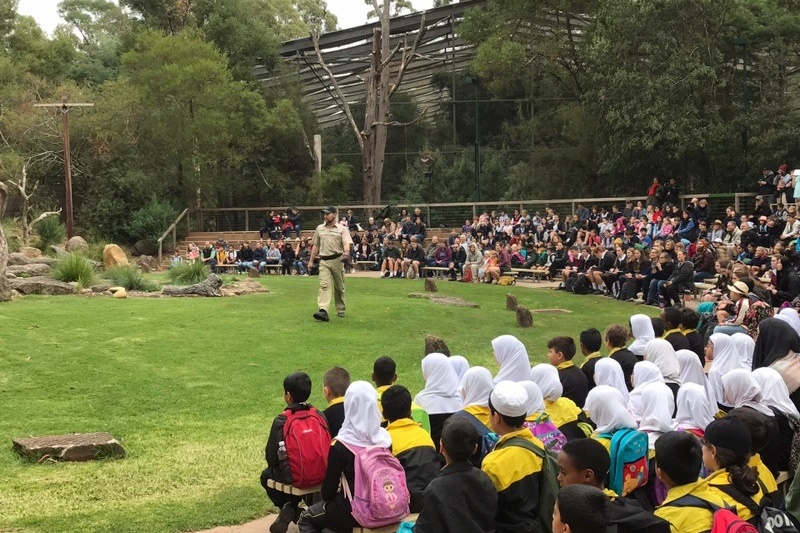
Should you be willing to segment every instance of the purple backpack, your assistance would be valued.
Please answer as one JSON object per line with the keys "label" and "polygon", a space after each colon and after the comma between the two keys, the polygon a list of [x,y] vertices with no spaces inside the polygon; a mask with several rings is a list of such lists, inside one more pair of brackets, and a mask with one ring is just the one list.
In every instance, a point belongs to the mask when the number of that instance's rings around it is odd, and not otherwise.
{"label": "purple backpack", "polygon": [[343,443],[355,456],[355,485],[352,492],[344,475],[342,475],[342,486],[346,499],[351,502],[352,516],[363,528],[376,528],[398,523],[409,514],[410,495],[406,483],[405,473],[401,464],[387,448],[381,446],[359,447]]}
{"label": "purple backpack", "polygon": [[567,441],[565,436],[555,425],[549,418],[546,413],[541,413],[534,422],[525,422],[524,426],[530,430],[534,437],[538,438],[545,446],[545,449],[550,452],[559,453]]}

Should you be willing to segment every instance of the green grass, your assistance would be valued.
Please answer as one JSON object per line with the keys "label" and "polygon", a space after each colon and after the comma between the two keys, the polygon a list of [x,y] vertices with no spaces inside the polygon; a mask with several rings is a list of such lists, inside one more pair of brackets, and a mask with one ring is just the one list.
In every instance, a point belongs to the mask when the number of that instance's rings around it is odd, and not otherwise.
{"label": "green grass", "polygon": [[159,285],[146,276],[136,267],[130,265],[128,266],[119,266],[111,268],[104,273],[104,276],[116,285],[122,286],[127,290],[133,290],[151,292],[155,291],[159,289]]}
{"label": "green grass", "polygon": [[[439,282],[440,292],[481,303],[481,309],[442,307],[406,294],[423,289],[420,281],[349,278],[348,283],[348,318],[317,324],[311,317],[316,302],[317,278],[272,276],[260,279],[270,293],[235,298],[129,299],[62,297],[30,297],[0,305],[0,439],[7,444],[0,448],[0,530],[35,532],[182,532],[218,525],[240,523],[267,513],[272,508],[257,479],[264,466],[263,451],[270,423],[282,407],[282,377],[301,368],[314,379],[313,404],[322,405],[320,376],[328,367],[339,364],[349,369],[354,379],[369,379],[373,359],[386,353],[397,359],[400,381],[415,393],[423,385],[419,366],[426,333],[444,337],[452,352],[496,371],[490,341],[505,332],[516,335],[527,345],[532,361],[544,361],[547,338],[561,334],[577,336],[582,329],[623,321],[645,308],[597,297],[577,296],[546,290]],[[21,462],[11,451],[10,440],[15,437],[110,430],[128,450],[128,458],[80,464],[30,464]],[[532,330],[517,330],[514,314],[505,310],[505,293],[517,293],[521,303],[532,308],[566,307],[575,313],[567,315],[535,315]]]}

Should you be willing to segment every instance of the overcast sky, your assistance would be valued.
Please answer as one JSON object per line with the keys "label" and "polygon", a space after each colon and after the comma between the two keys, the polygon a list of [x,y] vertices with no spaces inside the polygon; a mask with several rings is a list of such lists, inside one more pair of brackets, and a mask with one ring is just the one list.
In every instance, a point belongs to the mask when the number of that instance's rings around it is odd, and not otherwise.
{"label": "overcast sky", "polygon": [[[57,11],[57,6],[60,0],[19,0],[19,13],[32,16],[49,35],[60,21]],[[371,9],[360,0],[326,0],[330,10],[337,15],[340,28],[347,28],[361,25],[366,22],[366,14]],[[431,8],[434,0],[413,0],[414,7],[419,10]]]}

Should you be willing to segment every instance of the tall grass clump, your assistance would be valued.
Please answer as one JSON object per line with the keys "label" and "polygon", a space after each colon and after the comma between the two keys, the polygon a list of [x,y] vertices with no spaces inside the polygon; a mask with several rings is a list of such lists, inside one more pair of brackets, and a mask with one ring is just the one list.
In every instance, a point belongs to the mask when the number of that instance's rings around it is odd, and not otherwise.
{"label": "tall grass clump", "polygon": [[192,285],[203,281],[209,276],[209,270],[205,264],[199,261],[192,262],[194,263],[185,262],[170,268],[166,273],[168,281],[177,285]]}
{"label": "tall grass clump", "polygon": [[35,230],[38,235],[38,240],[37,247],[44,252],[48,251],[51,245],[61,244],[66,238],[66,228],[57,215],[52,215],[45,218],[35,226]]}
{"label": "tall grass clump", "polygon": [[91,285],[94,280],[94,267],[90,260],[80,253],[70,253],[70,254],[58,260],[53,267],[52,271],[52,275],[55,279],[66,282],[77,282],[83,287],[87,287]]}
{"label": "tall grass clump", "polygon": [[132,266],[119,266],[107,270],[104,275],[108,279],[117,286],[123,287],[127,290],[132,290],[150,292],[159,290],[159,286],[145,277],[138,269]]}

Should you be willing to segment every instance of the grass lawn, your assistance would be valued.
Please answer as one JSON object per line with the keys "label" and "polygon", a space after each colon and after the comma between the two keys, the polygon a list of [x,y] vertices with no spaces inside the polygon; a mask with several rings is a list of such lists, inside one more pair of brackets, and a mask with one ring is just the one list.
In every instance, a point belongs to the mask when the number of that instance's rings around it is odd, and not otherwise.
{"label": "grass lawn", "polygon": [[[349,302],[347,318],[319,324],[312,319],[317,287],[316,277],[262,277],[269,294],[233,298],[129,299],[62,297],[30,297],[0,306],[0,440],[0,531],[63,532],[179,532],[242,522],[266,514],[271,507],[257,479],[264,466],[263,450],[271,420],[282,409],[282,378],[291,371],[305,370],[314,380],[313,404],[322,405],[321,375],[329,366],[344,365],[355,379],[369,379],[374,358],[389,353],[397,361],[400,380],[415,394],[422,386],[420,367],[426,333],[444,337],[452,352],[496,372],[490,341],[499,334],[516,334],[527,346],[532,362],[544,360],[547,338],[563,334],[577,336],[582,329],[626,321],[632,313],[654,310],[598,297],[577,296],[549,290],[438,282],[441,293],[479,302],[481,309],[443,307],[406,295],[422,289],[422,282],[390,279],[350,278],[347,283]],[[11,452],[11,438],[26,436],[107,430],[122,441],[128,452],[128,458],[79,464],[25,464]],[[505,310],[505,293],[517,293],[521,304],[534,308],[568,308],[573,314],[534,315],[534,329],[517,330],[513,313]]]}

